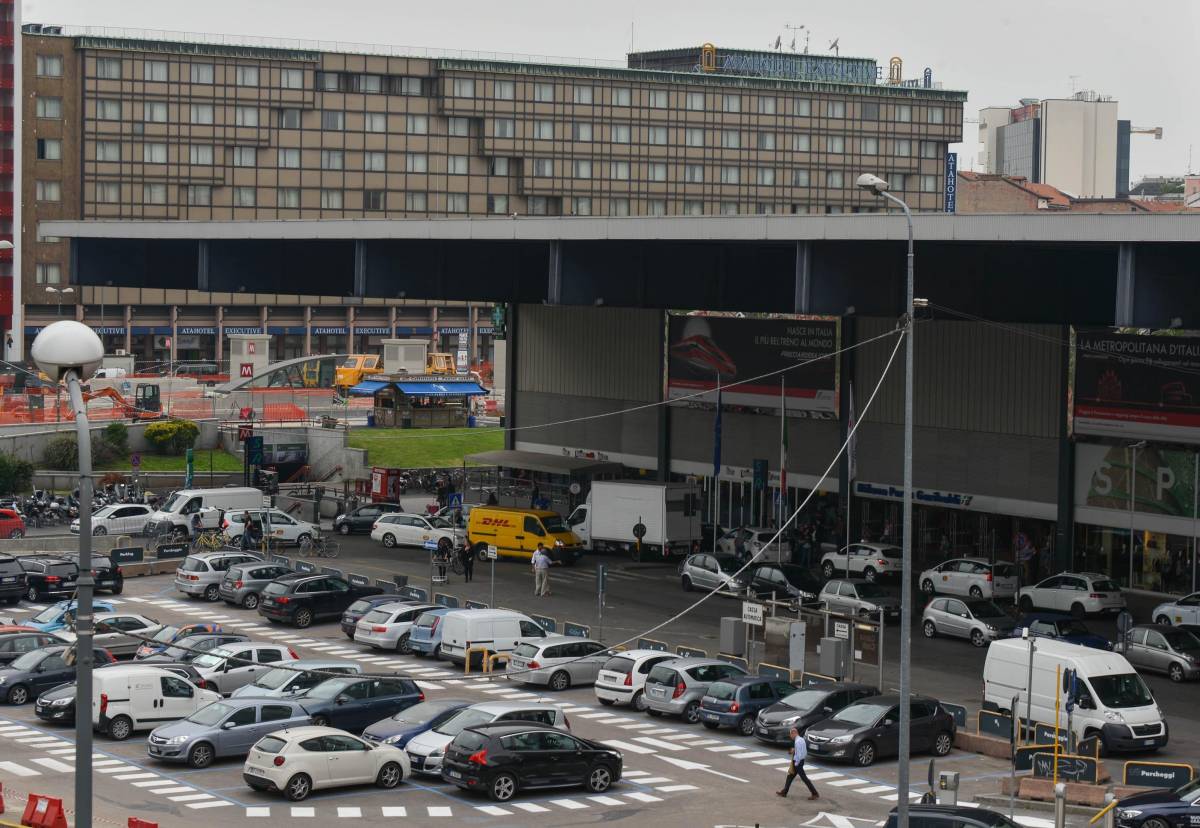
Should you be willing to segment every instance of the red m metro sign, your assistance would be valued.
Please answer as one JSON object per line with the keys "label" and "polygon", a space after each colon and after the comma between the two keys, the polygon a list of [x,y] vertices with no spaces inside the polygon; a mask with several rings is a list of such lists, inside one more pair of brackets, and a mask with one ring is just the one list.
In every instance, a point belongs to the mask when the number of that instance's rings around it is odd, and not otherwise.
{"label": "red m metro sign", "polygon": [[240,366],[240,377],[245,378],[251,378],[253,375],[253,363],[242,363]]}

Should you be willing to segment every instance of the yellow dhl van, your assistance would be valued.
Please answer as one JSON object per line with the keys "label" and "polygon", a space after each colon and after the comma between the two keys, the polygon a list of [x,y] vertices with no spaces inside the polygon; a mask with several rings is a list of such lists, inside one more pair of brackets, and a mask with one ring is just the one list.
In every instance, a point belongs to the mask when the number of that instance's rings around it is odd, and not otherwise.
{"label": "yellow dhl van", "polygon": [[584,554],[581,540],[567,528],[560,515],[553,511],[481,505],[472,507],[468,517],[467,537],[473,551],[479,558],[489,545],[495,546],[499,556],[530,560],[540,541],[553,561],[561,561],[565,565],[572,565]]}

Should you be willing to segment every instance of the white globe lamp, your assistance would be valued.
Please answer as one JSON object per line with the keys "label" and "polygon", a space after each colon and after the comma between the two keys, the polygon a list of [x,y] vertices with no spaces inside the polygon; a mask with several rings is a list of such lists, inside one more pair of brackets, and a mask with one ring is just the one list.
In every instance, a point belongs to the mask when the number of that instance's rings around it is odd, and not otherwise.
{"label": "white globe lamp", "polygon": [[74,372],[81,381],[85,381],[93,376],[101,364],[104,354],[104,346],[94,331],[86,325],[72,320],[62,320],[53,323],[42,330],[37,336],[31,348],[32,358],[40,369],[56,382],[61,382],[68,372]]}

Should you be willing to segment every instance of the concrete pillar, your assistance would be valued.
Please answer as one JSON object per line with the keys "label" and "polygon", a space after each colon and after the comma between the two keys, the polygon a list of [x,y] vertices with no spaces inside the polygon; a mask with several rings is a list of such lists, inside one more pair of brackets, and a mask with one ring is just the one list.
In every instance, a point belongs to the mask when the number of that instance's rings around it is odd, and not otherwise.
{"label": "concrete pillar", "polygon": [[224,320],[224,310],[223,306],[216,306],[216,337],[215,360],[217,364],[219,373],[223,358]]}
{"label": "concrete pillar", "polygon": [[439,309],[435,306],[431,306],[429,310],[431,331],[430,348],[430,352],[440,352],[440,342],[438,333]]}
{"label": "concrete pillar", "polygon": [[354,331],[356,316],[356,309],[352,306],[346,308],[347,339],[346,352],[350,354],[356,353],[355,344]]}
{"label": "concrete pillar", "polygon": [[178,306],[172,305],[169,310],[170,325],[171,329],[169,355],[169,368],[173,369],[174,364],[177,360],[178,311]]}
{"label": "concrete pillar", "polygon": [[132,354],[132,321],[133,315],[132,306],[126,305],[123,310],[123,323],[125,330],[125,349],[127,354]]}
{"label": "concrete pillar", "polygon": [[304,309],[305,336],[304,343],[304,354],[307,356],[312,355],[311,323],[312,319],[312,307],[307,305]]}
{"label": "concrete pillar", "polygon": [[397,319],[397,310],[395,306],[389,306],[389,323],[390,331],[389,336],[394,338],[396,334],[395,331]]}
{"label": "concrete pillar", "polygon": [[809,313],[811,306],[811,244],[806,241],[796,241],[795,247],[794,302],[794,313]]}
{"label": "concrete pillar", "polygon": [[1122,327],[1134,326],[1134,306],[1136,286],[1136,248],[1130,243],[1120,243],[1118,250],[1117,273],[1117,283],[1114,314],[1114,325]]}
{"label": "concrete pillar", "polygon": [[468,341],[468,358],[469,364],[473,367],[479,362],[478,353],[478,335],[477,331],[478,323],[478,307],[473,304],[468,306],[468,324],[469,328]]}

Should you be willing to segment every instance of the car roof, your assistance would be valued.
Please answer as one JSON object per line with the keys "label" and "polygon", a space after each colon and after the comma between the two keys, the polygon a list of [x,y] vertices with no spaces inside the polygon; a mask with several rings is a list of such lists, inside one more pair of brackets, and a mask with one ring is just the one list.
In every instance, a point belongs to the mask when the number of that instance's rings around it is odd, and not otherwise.
{"label": "car roof", "polygon": [[200,552],[188,555],[189,558],[197,558],[203,560],[208,560],[225,556],[234,555],[254,555],[258,554],[247,550],[216,550],[210,551]]}
{"label": "car roof", "polygon": [[261,647],[272,647],[284,649],[290,649],[290,646],[286,643],[266,641],[264,640],[249,640],[251,641],[232,642],[209,651],[210,653],[218,650],[222,650],[233,647],[241,648],[246,646]]}
{"label": "car roof", "polygon": [[427,609],[436,607],[440,605],[425,602],[401,600],[384,601],[374,609],[384,611],[409,610],[423,607]]}
{"label": "car roof", "polygon": [[67,557],[40,553],[31,555],[21,556],[20,560],[44,562],[61,562],[74,563]]}
{"label": "car roof", "polygon": [[720,682],[740,686],[763,682],[778,681],[787,681],[784,679],[772,676],[742,675],[744,676],[732,676],[717,680]]}
{"label": "car roof", "polygon": [[339,577],[317,572],[290,572],[273,579],[277,582],[283,582],[291,584],[306,580],[319,578],[334,577]]}
{"label": "car roof", "polygon": [[561,713],[562,709],[557,705],[535,700],[523,702],[519,701],[497,702],[483,702],[470,705],[470,709],[488,713],[500,714],[529,709],[551,709]]}
{"label": "car roof", "polygon": [[465,615],[465,617],[477,619],[486,619],[505,618],[519,615],[522,619],[526,618],[525,614],[516,610],[485,608],[474,609],[474,608],[453,609],[453,613]]}
{"label": "car roof", "polygon": [[1167,624],[1155,624],[1149,623],[1145,624],[1138,624],[1130,629],[1142,629],[1161,632],[1166,632],[1177,629],[1179,629],[1173,625]]}
{"label": "car roof", "polygon": [[360,665],[356,662],[345,660],[305,659],[287,661],[286,666],[291,669],[301,668],[302,669],[326,669],[334,667],[359,667]]}
{"label": "car roof", "polygon": [[465,729],[468,730],[485,733],[491,736],[502,736],[514,733],[522,733],[534,731],[541,732],[567,733],[563,729],[537,722],[529,721],[504,721],[500,722],[482,723]]}
{"label": "car roof", "polygon": [[523,643],[535,644],[542,648],[562,644],[579,642],[596,643],[602,643],[593,639],[576,636],[562,635],[549,635],[534,641],[528,641]]}
{"label": "car roof", "polygon": [[1049,621],[1074,620],[1073,616],[1067,613],[1045,612],[1034,612],[1025,614],[1021,616],[1021,620],[1040,621]]}
{"label": "car roof", "polygon": [[674,668],[689,668],[695,666],[715,664],[727,664],[731,663],[719,659],[704,657],[689,657],[677,657],[659,666],[668,666]]}
{"label": "car roof", "polygon": [[846,690],[864,689],[874,691],[878,694],[878,688],[866,684],[851,682],[833,682],[829,683],[823,683],[806,686],[799,688],[797,692],[801,690],[818,690],[828,692],[836,692]]}
{"label": "car roof", "polygon": [[827,586],[834,583],[848,583],[856,586],[869,583],[869,582],[861,578],[836,578],[828,580],[825,585]]}
{"label": "car roof", "polygon": [[352,735],[343,730],[324,726],[308,725],[298,727],[281,729],[265,735],[288,740],[299,740],[324,735]]}

